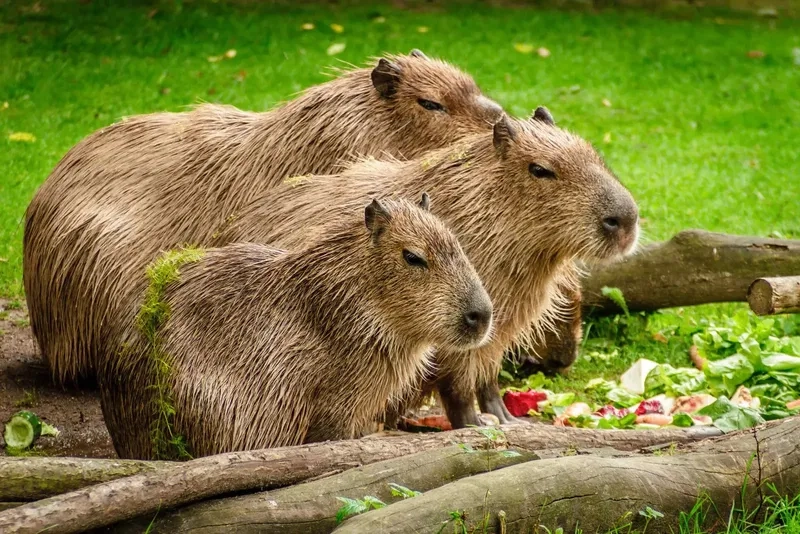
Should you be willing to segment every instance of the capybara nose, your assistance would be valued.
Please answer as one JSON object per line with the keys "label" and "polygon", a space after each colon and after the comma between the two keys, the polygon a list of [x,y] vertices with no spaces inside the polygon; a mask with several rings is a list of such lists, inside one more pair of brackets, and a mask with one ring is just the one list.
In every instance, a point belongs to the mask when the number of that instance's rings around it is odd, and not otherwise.
{"label": "capybara nose", "polygon": [[636,205],[633,201],[627,202],[626,199],[620,199],[620,201],[614,202],[612,208],[608,210],[601,220],[601,225],[603,233],[616,244],[621,253],[627,253],[633,246],[638,236],[638,209]]}
{"label": "capybara nose", "polygon": [[500,119],[504,112],[503,108],[498,104],[492,100],[482,95],[478,96],[478,104],[481,108],[486,119],[492,124],[496,122]]}
{"label": "capybara nose", "polygon": [[469,335],[477,339],[482,339],[487,335],[492,323],[492,305],[482,288],[480,291],[476,291],[472,298],[469,300],[469,304],[463,316],[463,320],[464,328]]}

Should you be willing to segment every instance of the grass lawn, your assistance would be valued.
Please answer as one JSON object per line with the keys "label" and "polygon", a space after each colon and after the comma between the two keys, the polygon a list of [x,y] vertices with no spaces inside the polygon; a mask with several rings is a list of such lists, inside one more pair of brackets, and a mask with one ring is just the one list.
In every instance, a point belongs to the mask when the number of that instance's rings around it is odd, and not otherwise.
{"label": "grass lawn", "polygon": [[[308,86],[325,80],[324,68],[344,62],[360,63],[383,52],[407,52],[414,47],[449,60],[473,74],[482,89],[513,114],[526,115],[538,104],[547,104],[559,123],[593,141],[640,203],[645,241],[665,239],[683,228],[697,228],[743,234],[800,237],[800,166],[798,162],[800,65],[793,49],[800,47],[800,20],[759,18],[753,15],[691,10],[656,13],[641,11],[562,11],[491,7],[466,1],[444,8],[405,9],[341,2],[340,6],[209,2],[153,2],[133,8],[125,2],[32,1],[0,3],[0,208],[0,296],[18,297],[22,295],[21,262],[22,219],[26,204],[61,156],[84,136],[129,114],[178,109],[202,101],[227,103],[251,110],[265,110]],[[691,327],[728,316],[740,306],[727,305],[668,311],[645,319],[593,321],[588,329],[589,341],[570,378],[557,378],[553,388],[580,391],[586,380],[601,375],[613,379],[640,355],[686,366]],[[333,58],[325,52],[337,42],[347,46]],[[36,140],[11,140],[10,134],[30,134]],[[798,320],[788,320],[787,330],[798,335]],[[522,53],[514,44],[531,44],[534,52]],[[653,333],[663,334],[668,343],[653,341]],[[542,46],[551,53],[543,58],[535,51]]]}

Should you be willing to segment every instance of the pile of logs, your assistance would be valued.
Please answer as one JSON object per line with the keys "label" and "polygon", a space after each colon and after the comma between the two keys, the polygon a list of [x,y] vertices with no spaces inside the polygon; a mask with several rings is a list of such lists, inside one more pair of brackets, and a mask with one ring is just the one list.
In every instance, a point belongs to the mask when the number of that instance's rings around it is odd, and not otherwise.
{"label": "pile of logs", "polygon": [[723,302],[748,302],[753,312],[760,315],[800,312],[800,241],[739,236],[687,229],[668,241],[644,247],[637,253],[619,262],[592,270],[591,275],[583,281],[583,311],[605,314],[621,313],[620,307],[602,294],[602,287],[616,287],[622,290],[629,311],[653,311],[664,308]]}
{"label": "pile of logs", "polygon": [[[712,532],[734,510],[755,511],[773,492],[794,495],[800,490],[800,454],[795,437],[800,429],[800,416],[725,435],[710,427],[638,431],[592,430],[536,425],[512,425],[499,431],[473,428],[437,433],[394,435],[212,456],[181,463],[34,457],[0,459],[0,501],[6,502],[0,516],[0,531],[61,533],[93,531],[136,532],[257,532],[295,533],[436,532],[449,521],[457,532],[533,532],[540,527],[602,531],[630,524],[635,530],[649,521],[647,532],[667,532],[677,524],[679,516],[701,502],[702,514],[696,518]],[[388,506],[336,521],[342,498],[362,499],[367,495],[381,500]],[[409,498],[392,494],[390,483],[423,493]],[[648,507],[664,517],[646,518]]]}

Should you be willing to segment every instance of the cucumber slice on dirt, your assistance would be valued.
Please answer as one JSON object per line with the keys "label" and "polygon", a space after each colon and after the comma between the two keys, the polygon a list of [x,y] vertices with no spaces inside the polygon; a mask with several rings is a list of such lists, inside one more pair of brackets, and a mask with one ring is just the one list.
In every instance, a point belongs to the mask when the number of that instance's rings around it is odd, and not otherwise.
{"label": "cucumber slice on dirt", "polygon": [[7,447],[17,449],[27,449],[42,435],[58,436],[59,432],[56,428],[40,420],[34,413],[27,411],[20,411],[11,417],[11,418],[5,425],[4,439]]}

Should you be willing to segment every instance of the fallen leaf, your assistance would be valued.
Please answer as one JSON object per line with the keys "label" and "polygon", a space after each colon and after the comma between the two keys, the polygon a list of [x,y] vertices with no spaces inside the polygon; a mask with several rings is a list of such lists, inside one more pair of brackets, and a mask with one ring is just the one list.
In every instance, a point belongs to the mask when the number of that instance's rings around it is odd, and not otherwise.
{"label": "fallen leaf", "polygon": [[541,47],[537,49],[537,52],[540,57],[545,58],[550,57],[551,53],[548,48]]}
{"label": "fallen leaf", "polygon": [[379,17],[375,17],[373,20],[374,23],[383,23],[386,21],[385,17],[381,16],[377,16]]}
{"label": "fallen leaf", "polygon": [[429,32],[429,28],[425,26],[421,26],[417,28],[417,31],[420,33],[427,33]]}
{"label": "fallen leaf", "polygon": [[531,53],[534,49],[533,45],[526,43],[515,43],[514,45],[514,49],[519,52],[525,54]]}
{"label": "fallen leaf", "polygon": [[235,49],[231,49],[227,51],[224,54],[226,58],[231,59],[235,57],[236,57],[237,53]]}
{"label": "fallen leaf", "polygon": [[601,100],[603,106],[607,107],[611,107],[612,105],[612,104],[609,100],[604,98],[604,99]]}
{"label": "fallen leaf", "polygon": [[0,263],[4,263],[8,262],[8,259],[6,258],[0,257]]}
{"label": "fallen leaf", "polygon": [[340,53],[345,50],[346,45],[343,43],[333,43],[327,48],[326,53],[331,56],[336,55]]}
{"label": "fallen leaf", "polygon": [[9,104],[6,100],[5,103],[4,101],[1,107],[0,105],[0,109],[4,110],[9,108]]}
{"label": "fallen leaf", "polygon": [[301,29],[307,31],[313,30],[315,29],[315,25],[312,23],[304,23],[303,25],[302,23]]}
{"label": "fallen leaf", "polygon": [[208,89],[207,92],[208,95],[214,95],[216,93],[216,89],[213,87],[212,87]]}
{"label": "fallen leaf", "polygon": [[160,89],[160,93],[163,95],[168,95],[171,91],[172,90],[168,87],[163,87]]}
{"label": "fallen leaf", "polygon": [[655,332],[652,336],[652,338],[656,341],[661,343],[666,344],[668,343],[668,339],[663,334],[659,332]]}
{"label": "fallen leaf", "polygon": [[747,53],[748,57],[756,59],[765,57],[765,52],[758,50],[752,50]]}
{"label": "fallen leaf", "polygon": [[22,142],[35,142],[36,138],[33,134],[25,132],[15,132],[8,135],[9,141]]}
{"label": "fallen leaf", "polygon": [[331,24],[330,27],[335,33],[342,33],[344,32],[344,28],[342,25],[334,23],[335,24]]}
{"label": "fallen leaf", "polygon": [[245,70],[240,70],[234,77],[235,80],[239,82],[243,82],[246,78],[247,74]]}
{"label": "fallen leaf", "polygon": [[611,132],[606,132],[603,137],[603,142],[607,144],[611,142],[612,139]]}
{"label": "fallen leaf", "polygon": [[208,62],[213,63],[221,61],[224,58],[221,56],[210,56],[207,58]]}
{"label": "fallen leaf", "polygon": [[152,19],[158,12],[159,11],[158,8],[153,8],[155,9],[152,9],[148,12],[147,17],[148,19]]}

